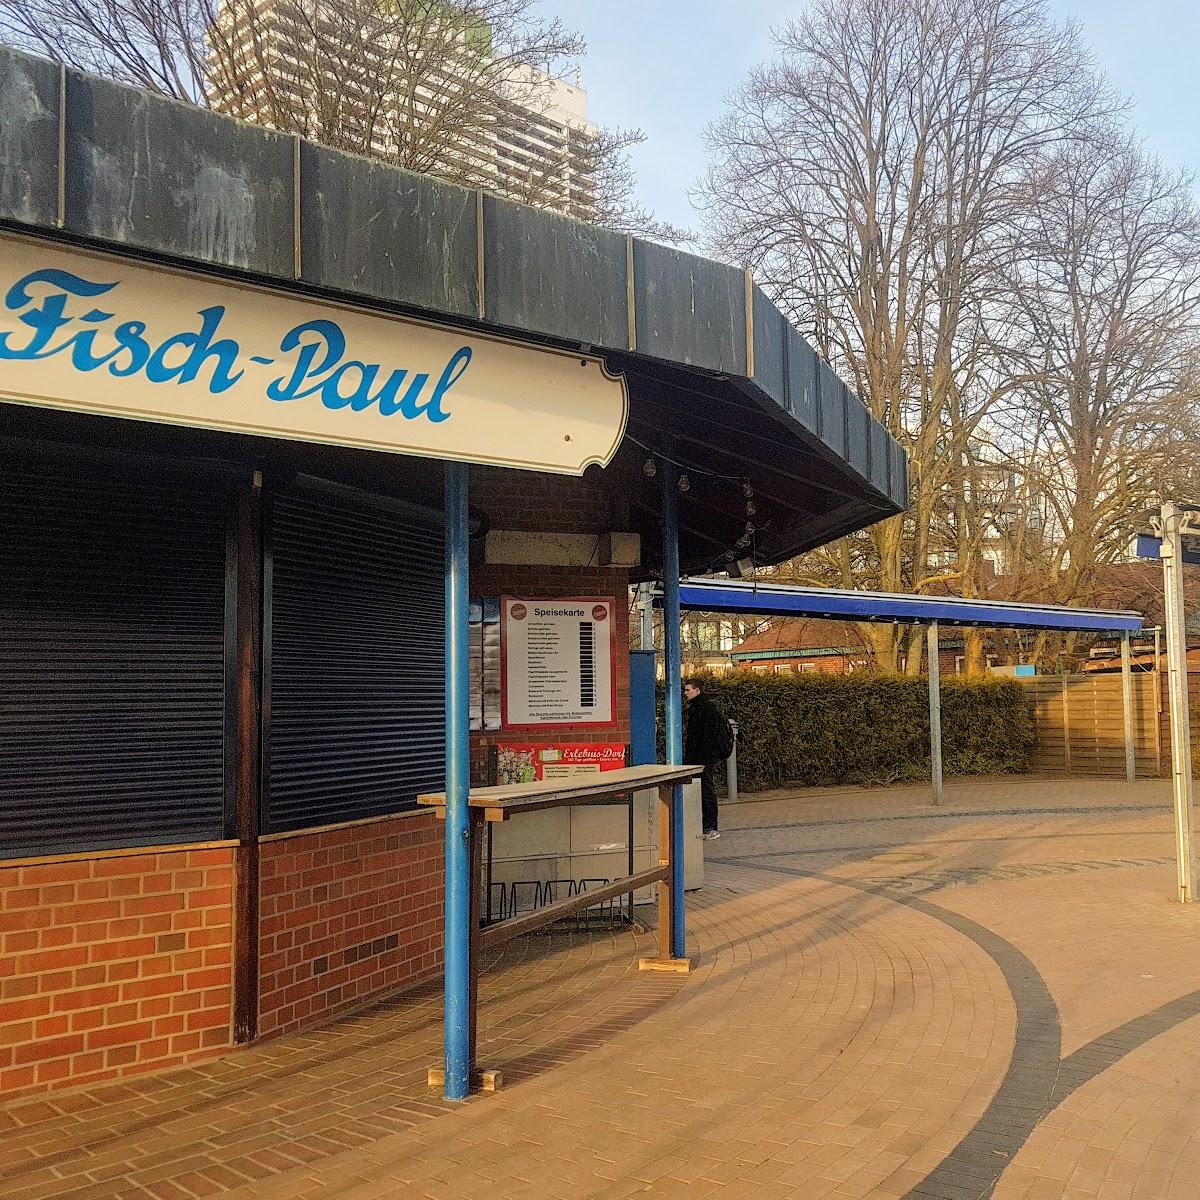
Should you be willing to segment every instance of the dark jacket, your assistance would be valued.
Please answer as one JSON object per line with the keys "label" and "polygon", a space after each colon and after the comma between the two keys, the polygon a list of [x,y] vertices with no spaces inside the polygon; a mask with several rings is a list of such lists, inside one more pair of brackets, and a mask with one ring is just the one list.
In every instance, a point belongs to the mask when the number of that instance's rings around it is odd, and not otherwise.
{"label": "dark jacket", "polygon": [[686,724],[684,742],[684,763],[709,765],[720,761],[722,757],[720,749],[725,719],[713,703],[702,691],[696,698],[686,703]]}

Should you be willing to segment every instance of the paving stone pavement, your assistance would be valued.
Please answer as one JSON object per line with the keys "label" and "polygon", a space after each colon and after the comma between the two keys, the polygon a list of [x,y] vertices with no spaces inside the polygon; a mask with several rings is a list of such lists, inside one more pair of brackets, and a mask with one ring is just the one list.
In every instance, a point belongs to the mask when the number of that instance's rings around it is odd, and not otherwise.
{"label": "paving stone pavement", "polygon": [[636,963],[653,938],[626,930],[566,932],[517,940],[489,968],[482,983],[481,1060],[504,1071],[504,1091],[451,1106],[424,1088],[424,1070],[439,1054],[440,991],[432,987],[395,998],[370,1012],[189,1069],[0,1108],[0,1196],[177,1200],[199,1197],[365,1200],[621,1200],[632,1196],[772,1200],[833,1196],[928,1200],[1196,1200],[1200,1195],[1200,954],[1200,909],[1174,904],[1169,792],[1166,784],[990,780],[951,783],[943,808],[931,810],[921,788],[781,794],[724,807],[722,840],[709,844],[705,889],[689,897],[689,948],[697,966],[688,978],[638,974]]}

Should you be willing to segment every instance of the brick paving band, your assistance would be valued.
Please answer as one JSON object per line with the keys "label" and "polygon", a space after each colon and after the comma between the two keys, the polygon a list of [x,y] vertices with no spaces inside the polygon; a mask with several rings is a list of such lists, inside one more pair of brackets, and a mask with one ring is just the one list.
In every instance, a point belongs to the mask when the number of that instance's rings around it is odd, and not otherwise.
{"label": "brick paving band", "polygon": [[882,1200],[1194,1200],[1200,1171],[1200,1086],[1190,1066],[1200,1051],[1200,1006],[1192,965],[1199,914],[1168,902],[1170,803],[1164,789],[1087,786],[1078,803],[1046,804],[1047,785],[1026,785],[1024,808],[1010,785],[974,785],[980,797],[967,816],[942,812],[908,825],[904,790],[837,798],[850,816],[876,810],[879,822],[848,823],[800,798],[732,807],[704,889],[689,899],[697,969],[688,980],[645,980],[635,970],[646,936],[599,928],[519,940],[494,959],[484,977],[482,1050],[514,1083],[498,1096],[449,1107],[423,1087],[423,1072],[438,1047],[439,993],[428,987],[218,1062],[0,1108],[0,1193],[8,1200],[191,1200],[220,1195],[225,1200],[627,1200],[779,1200],[872,1197]]}
{"label": "brick paving band", "polygon": [[[1171,864],[1171,857],[1029,864],[1002,869],[975,868],[948,872],[909,875],[903,880],[862,883],[765,862],[758,858],[720,858],[714,862],[794,877],[820,879],[852,886],[904,905],[944,923],[982,948],[1002,971],[1017,1011],[1017,1031],[1008,1070],[992,1101],[973,1128],[934,1170],[905,1194],[904,1200],[988,1200],[1006,1169],[1046,1115],[1091,1080],[1152,1039],[1200,1014],[1200,989],[1131,1020],[1078,1049],[1068,1057],[1062,1057],[1062,1033],[1057,1006],[1035,964],[1013,944],[978,923],[908,892],[913,889],[926,893],[945,887],[985,881]],[[997,812],[991,816],[1030,815],[1032,809],[1015,814]],[[1038,809],[1041,814],[1080,810]],[[1122,806],[1123,811],[1142,811],[1144,806]]]}

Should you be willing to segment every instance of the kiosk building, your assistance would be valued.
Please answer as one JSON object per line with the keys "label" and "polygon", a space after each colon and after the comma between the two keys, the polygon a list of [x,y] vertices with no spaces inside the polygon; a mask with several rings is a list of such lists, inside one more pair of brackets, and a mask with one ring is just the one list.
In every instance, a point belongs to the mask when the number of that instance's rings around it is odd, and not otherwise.
{"label": "kiosk building", "polygon": [[907,494],[903,451],[742,270],[370,162],[0,48],[0,1093],[4,1098],[179,1064],[324,1020],[442,970],[446,889],[443,829],[413,798],[444,786],[447,757],[467,744],[466,712],[446,735],[447,544],[469,568],[469,598],[482,612],[570,601],[572,629],[524,630],[525,643],[574,637],[567,679],[527,678],[519,731],[491,718],[495,690],[480,673],[471,771],[482,780],[500,743],[629,744],[629,584],[664,573],[716,571],[748,552],[771,564],[901,511]]}

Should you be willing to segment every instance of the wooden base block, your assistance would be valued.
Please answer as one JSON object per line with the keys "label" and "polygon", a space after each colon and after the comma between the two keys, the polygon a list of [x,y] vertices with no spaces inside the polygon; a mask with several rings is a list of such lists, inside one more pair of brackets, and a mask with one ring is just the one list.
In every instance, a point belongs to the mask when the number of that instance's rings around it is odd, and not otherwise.
{"label": "wooden base block", "polygon": [[693,965],[691,960],[687,958],[641,958],[638,963],[640,971],[653,971],[689,974]]}
{"label": "wooden base block", "polygon": [[[477,1070],[471,1071],[470,1080],[470,1091],[475,1092],[494,1093],[502,1088],[502,1072],[498,1070]],[[445,1084],[445,1073],[443,1067],[432,1067],[428,1069],[427,1080],[429,1088],[443,1089]]]}

